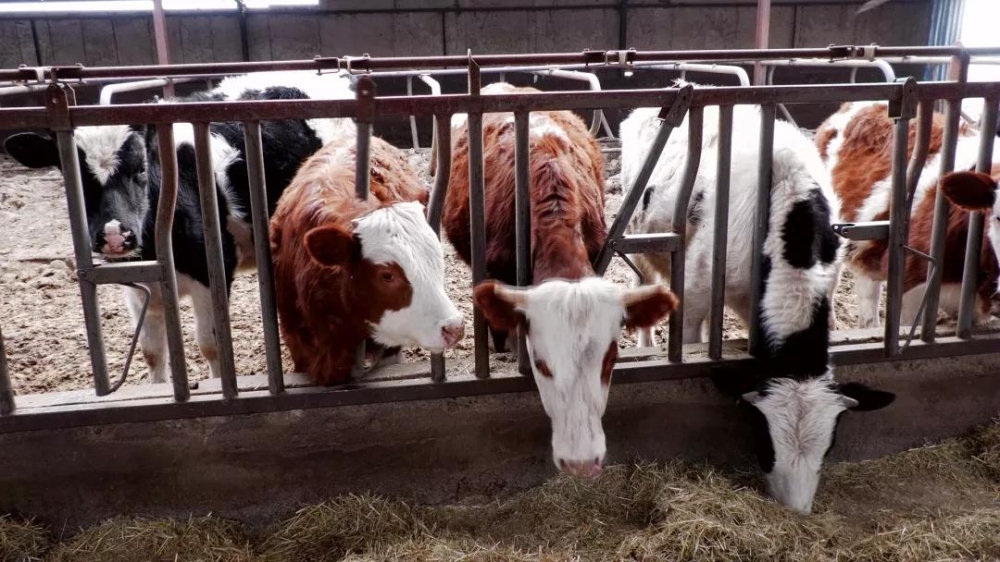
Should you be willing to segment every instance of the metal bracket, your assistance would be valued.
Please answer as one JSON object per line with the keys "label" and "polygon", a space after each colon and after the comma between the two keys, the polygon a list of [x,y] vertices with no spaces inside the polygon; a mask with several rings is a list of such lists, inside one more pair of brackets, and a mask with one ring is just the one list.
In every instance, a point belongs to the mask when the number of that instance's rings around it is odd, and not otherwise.
{"label": "metal bracket", "polygon": [[919,100],[917,96],[917,81],[912,77],[898,78],[896,82],[901,85],[901,96],[899,101],[889,101],[888,108],[888,112],[889,118],[893,120],[906,119],[914,119],[917,115],[917,108]]}
{"label": "metal bracket", "polygon": [[374,104],[376,93],[376,88],[374,80],[368,75],[363,75],[358,81],[356,87],[357,113],[355,119],[355,123],[367,123],[369,124],[374,122],[375,110]]}
{"label": "metal bracket", "polygon": [[675,128],[681,125],[690,107],[693,95],[693,86],[690,84],[686,84],[678,90],[673,103],[668,107],[661,108],[658,118],[667,125]]}
{"label": "metal bracket", "polygon": [[846,239],[858,241],[871,240],[887,240],[889,237],[889,221],[869,221],[871,222],[848,223],[838,223],[830,225],[834,232],[839,236]]}
{"label": "metal bracket", "polygon": [[479,64],[474,60],[471,49],[467,49],[468,69],[468,83],[469,95],[474,96],[479,96],[481,91],[481,70]]}
{"label": "metal bracket", "polygon": [[316,70],[318,75],[321,75],[335,72],[339,73],[342,66],[340,57],[324,57],[317,55],[313,59],[317,66]]}
{"label": "metal bracket", "polygon": [[69,107],[75,104],[75,95],[71,95],[72,90],[69,86],[60,84],[53,82],[46,90],[46,99],[45,103],[50,122],[49,128],[54,131],[71,131],[74,129],[69,111]]}
{"label": "metal bracket", "polygon": [[[355,57],[347,56],[342,59],[338,59],[338,68],[340,68],[339,60],[343,60],[343,68],[350,74],[354,74],[355,70],[353,67],[354,61],[367,61],[371,58],[369,54],[365,53],[360,57]],[[370,74],[371,70],[367,68],[360,71],[365,74]]]}

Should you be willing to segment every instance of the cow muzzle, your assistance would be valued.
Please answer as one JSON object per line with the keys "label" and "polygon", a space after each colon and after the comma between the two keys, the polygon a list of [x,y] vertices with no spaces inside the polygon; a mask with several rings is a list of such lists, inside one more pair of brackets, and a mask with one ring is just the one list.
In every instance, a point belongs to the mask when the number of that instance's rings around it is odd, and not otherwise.
{"label": "cow muzzle", "polygon": [[129,254],[135,250],[137,246],[137,238],[133,231],[123,228],[120,222],[116,220],[111,220],[105,224],[103,228],[98,232],[94,244],[93,250],[108,257],[122,257]]}

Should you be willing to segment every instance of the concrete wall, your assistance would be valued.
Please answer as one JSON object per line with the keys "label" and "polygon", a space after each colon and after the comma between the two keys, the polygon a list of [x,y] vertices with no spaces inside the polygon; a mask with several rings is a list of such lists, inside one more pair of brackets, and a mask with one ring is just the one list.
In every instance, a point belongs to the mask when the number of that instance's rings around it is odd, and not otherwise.
{"label": "concrete wall", "polygon": [[[211,512],[259,523],[337,494],[368,491],[433,503],[471,496],[498,496],[533,486],[556,473],[551,460],[548,421],[535,392],[364,405],[290,412],[0,434],[0,513],[15,511],[60,526],[77,527],[117,514],[187,515]],[[881,411],[844,414],[829,462],[873,458],[964,433],[998,415],[1000,354],[837,368],[838,380],[864,382],[899,395],[895,403]],[[733,401],[720,395],[708,379],[614,384],[604,422],[611,461],[683,459],[755,467],[751,434]]]}
{"label": "concrete wall", "polygon": [[[690,49],[750,48],[754,47],[756,0],[690,0],[684,1],[630,0],[622,22],[621,0],[334,0],[326,3],[337,8],[249,11],[245,20],[247,60],[272,60],[367,54],[375,56],[427,55],[512,52],[575,52],[585,48]],[[156,59],[151,17],[143,15],[50,15],[0,19],[0,68],[28,65],[117,65],[154,64]],[[770,47],[824,47],[830,44],[924,45],[928,36],[931,0],[895,0],[867,13],[856,15],[860,2],[773,1],[770,28]],[[175,63],[244,61],[240,14],[233,12],[191,13],[168,13],[170,60]],[[626,81],[618,72],[602,72],[604,88],[656,87],[668,84],[677,74],[643,74]],[[800,69],[779,69],[776,82],[818,83],[847,80],[847,72]],[[411,146],[405,119],[378,124],[376,133],[401,146]],[[795,117],[806,127],[816,126],[835,106],[791,108]],[[378,84],[380,95],[404,94],[406,84],[400,79],[380,79]],[[0,98],[0,106],[39,105],[42,99],[37,95]],[[546,80],[538,85],[541,89],[582,88],[579,83]],[[465,78],[442,79],[446,92],[463,90]],[[95,87],[78,91],[79,103],[96,103]],[[711,83],[734,84],[725,78],[691,75],[690,79]],[[430,120],[421,121],[421,141],[429,144]],[[122,101],[144,101],[152,92],[123,96]],[[620,115],[609,115],[615,131]]]}

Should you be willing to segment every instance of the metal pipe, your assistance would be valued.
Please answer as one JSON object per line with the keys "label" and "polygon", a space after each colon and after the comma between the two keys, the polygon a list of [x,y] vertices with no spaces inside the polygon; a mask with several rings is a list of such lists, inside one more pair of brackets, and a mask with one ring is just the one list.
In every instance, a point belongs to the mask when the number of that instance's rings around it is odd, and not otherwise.
{"label": "metal pipe", "polygon": [[[531,196],[529,125],[529,112],[517,112],[515,116],[515,243],[516,255],[516,272],[517,286],[530,286],[532,277],[531,265]],[[518,330],[518,363],[520,372],[524,375],[530,376],[532,371],[527,351],[525,330]]]}
{"label": "metal pipe", "polygon": [[285,388],[283,376],[280,341],[276,308],[272,258],[269,240],[269,207],[264,169],[260,123],[255,121],[243,122],[245,145],[245,156],[247,164],[252,223],[257,266],[269,389],[272,394],[282,393]]}
{"label": "metal pipe", "polygon": [[14,395],[10,379],[9,369],[2,332],[0,328],[0,416],[13,413],[16,407]]}
{"label": "metal pipe", "polygon": [[174,397],[177,402],[186,402],[190,396],[179,307],[179,301],[173,249],[172,230],[178,191],[178,172],[173,125],[161,125],[156,127],[161,179],[154,234],[154,245],[158,262],[162,269],[162,278],[160,286]]}
{"label": "metal pipe", "polygon": [[[762,49],[767,49],[769,42],[769,28],[771,8],[771,0],[758,0],[757,4],[756,17],[755,48],[759,50]],[[760,63],[755,63],[754,68],[754,84],[761,84],[765,77],[764,70]]]}
{"label": "metal pipe", "polygon": [[634,182],[630,187],[608,232],[607,241],[600,251],[594,262],[594,269],[597,274],[603,276],[614,254],[613,243],[623,235],[644,192],[649,179],[674,128],[681,123],[690,106],[693,87],[689,83],[682,88],[673,90],[678,94],[667,112],[666,107],[660,114],[661,123],[657,134],[644,158],[642,166]]}
{"label": "metal pipe", "polygon": [[709,339],[709,358],[714,359],[721,359],[722,353],[728,232],[728,225],[733,117],[733,106],[719,106],[718,142],[718,157],[716,171],[716,198],[711,279],[711,293]]}
{"label": "metal pipe", "polygon": [[893,129],[891,186],[889,222],[888,259],[886,313],[884,340],[886,357],[899,354],[899,341],[900,317],[903,293],[903,278],[905,270],[905,254],[904,250],[907,219],[905,214],[906,188],[907,147],[909,131],[909,118],[901,117],[896,119]]}
{"label": "metal pipe", "polygon": [[[980,257],[982,249],[984,222],[984,214],[980,212],[970,212],[968,219],[968,232],[959,310],[957,336],[962,339],[970,339],[973,322],[975,318],[976,292],[980,275]],[[979,150],[976,171],[989,175],[993,166],[993,152],[997,122],[998,106],[998,98],[986,98],[984,102],[984,108],[981,120]]]}
{"label": "metal pipe", "polygon": [[[955,157],[961,109],[961,100],[953,97],[946,99],[945,123],[941,148],[940,166],[938,174],[941,178],[954,169]],[[936,326],[943,267],[929,268],[926,283],[926,305],[922,322],[921,339],[929,344],[936,338]],[[929,254],[937,265],[943,263],[950,208],[950,203],[939,188],[935,193],[935,200]],[[949,77],[958,82],[964,84],[967,78],[967,58],[957,57],[950,62]],[[922,85],[921,91],[925,89]]]}
{"label": "metal pipe", "polygon": [[703,106],[694,106],[689,109],[688,126],[687,153],[685,163],[685,167],[678,186],[678,193],[673,213],[672,230],[680,239],[677,249],[671,252],[671,290],[675,293],[682,304],[671,315],[669,321],[668,358],[671,362],[682,363],[683,355],[684,298],[685,280],[685,241],[687,226],[688,207],[700,164],[702,148],[703,124]]}
{"label": "metal pipe", "polygon": [[100,90],[99,105],[111,105],[112,96],[119,93],[136,91],[180,83],[185,83],[197,80],[196,78],[182,78],[178,79],[168,78],[159,78],[155,79],[128,82],[109,84],[105,86]]}
{"label": "metal pipe", "polygon": [[[91,243],[85,207],[78,151],[73,131],[59,130],[56,134],[67,199],[71,231],[76,262],[78,270],[91,269],[93,265],[91,250]],[[82,276],[78,276],[81,294],[88,345],[96,394],[101,397],[109,394],[110,388],[103,337],[100,321],[100,311],[97,293],[97,285]]]}
{"label": "metal pipe", "polygon": [[761,122],[759,137],[759,156],[757,182],[757,199],[754,217],[754,229],[752,241],[753,252],[751,270],[751,290],[750,323],[748,337],[748,347],[751,355],[758,357],[765,356],[768,352],[763,348],[767,345],[761,324],[761,308],[765,286],[764,271],[764,244],[768,235],[771,203],[773,147],[776,110],[775,104],[765,104],[760,106]]}
{"label": "metal pipe", "polygon": [[[933,117],[933,102],[929,100],[923,100],[919,102],[917,114],[917,130],[913,150],[907,170],[907,200],[904,215],[908,224],[912,213],[912,206],[914,195],[925,165],[929,150],[929,143]],[[908,241],[908,228],[906,239]]]}
{"label": "metal pipe", "polygon": [[732,65],[703,64],[691,63],[641,63],[633,65],[636,68],[640,68],[664,70],[668,70],[682,72],[696,72],[714,74],[731,75],[737,77],[741,86],[750,86],[750,79],[745,69],[741,67]]}
{"label": "metal pipe", "polygon": [[[414,149],[419,149],[419,143],[416,116],[410,114],[409,118],[411,131],[412,143]],[[413,96],[413,83],[412,76],[408,76],[406,78],[407,96]]]}
{"label": "metal pipe", "polygon": [[776,60],[764,61],[759,64],[772,67],[783,66],[794,66],[815,67],[820,68],[832,66],[840,66],[854,69],[863,68],[875,68],[881,71],[887,83],[895,82],[896,78],[895,71],[889,63],[882,59],[866,60],[815,60],[791,59],[789,60]]}
{"label": "metal pipe", "polygon": [[[372,129],[372,122],[357,121],[355,183],[356,197],[362,201],[368,200],[370,193],[370,152]],[[359,345],[355,355],[355,359],[352,369],[352,377],[356,379],[361,377],[365,371],[366,342],[362,341]]]}
{"label": "metal pipe", "polygon": [[209,124],[205,122],[193,123],[196,164],[205,242],[205,248],[212,301],[215,338],[223,396],[226,400],[235,398],[238,394],[233,353],[228,296],[229,287],[224,263],[216,182],[213,167]]}
{"label": "metal pipe", "polygon": [[[435,129],[438,133],[434,154],[442,168],[434,175],[435,182],[430,198],[428,212],[428,221],[431,227],[440,239],[440,224],[442,212],[450,180],[451,164],[451,138],[450,115],[437,115],[435,119]],[[443,354],[431,354],[431,371],[432,381],[443,382],[446,377],[445,362]]]}
{"label": "metal pipe", "polygon": [[43,91],[48,90],[48,84],[21,84],[9,86],[0,87],[0,97]]}
{"label": "metal pipe", "polygon": [[[598,77],[592,73],[558,69],[553,68],[545,71],[535,71],[534,74],[539,75],[546,75],[571,80],[587,82],[591,91],[601,91],[601,85]],[[596,136],[600,129],[604,112],[600,109],[595,109],[593,113],[590,128],[590,134]],[[610,138],[614,138],[612,134]]]}
{"label": "metal pipe", "polygon": [[[473,287],[483,281],[486,275],[485,202],[484,154],[483,139],[483,118],[481,112],[468,112],[467,117],[469,168],[469,182],[472,278]],[[475,375],[479,378],[486,378],[490,376],[487,324],[482,312],[477,306],[474,310]],[[481,89],[479,66],[470,56],[467,60],[469,67],[469,92],[471,96],[479,98]]]}
{"label": "metal pipe", "polygon": [[[163,5],[163,0],[153,0],[153,13],[152,17],[154,29],[154,35],[156,47],[157,61],[159,65],[169,65],[169,52],[167,34],[167,28]],[[174,89],[173,84],[169,82],[165,84],[163,89],[164,97],[169,98],[174,97]]]}
{"label": "metal pipe", "polygon": [[[436,177],[437,157],[437,145],[439,133],[439,127],[438,120],[435,118],[432,125],[432,131],[431,154],[429,166],[429,174]],[[422,81],[430,87],[432,96],[441,96],[441,87],[439,82],[427,74],[424,74],[419,76]]]}

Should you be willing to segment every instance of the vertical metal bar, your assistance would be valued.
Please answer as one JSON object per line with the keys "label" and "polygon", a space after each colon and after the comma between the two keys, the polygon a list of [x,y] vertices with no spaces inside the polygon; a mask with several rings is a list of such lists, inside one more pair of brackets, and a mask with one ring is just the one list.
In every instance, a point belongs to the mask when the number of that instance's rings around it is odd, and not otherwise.
{"label": "vertical metal bar", "polygon": [[[484,158],[483,135],[483,117],[481,111],[469,111],[468,116],[467,127],[469,138],[469,177],[472,280],[474,286],[483,281],[486,275],[485,200]],[[476,307],[474,314],[475,375],[479,378],[488,378],[490,374],[487,325],[485,318],[480,310]],[[479,65],[473,61],[470,54],[469,63],[468,84],[469,94],[476,97],[480,95],[481,81]]]}
{"label": "vertical metal bar", "polygon": [[[169,52],[167,34],[167,28],[163,5],[163,0],[153,0],[153,18],[154,33],[157,55],[157,62],[160,66],[169,64]],[[172,82],[168,82],[163,88],[164,97],[174,97],[174,87]]]}
{"label": "vertical metal bar", "polygon": [[237,0],[239,12],[239,23],[241,47],[241,54],[244,62],[249,62],[250,58],[249,37],[247,15],[247,11],[245,3],[243,0]]}
{"label": "vertical metal bar", "polygon": [[[531,184],[530,173],[529,112],[517,112],[515,116],[515,197],[516,273],[518,286],[528,286],[531,282]],[[518,363],[520,372],[525,375],[531,375],[532,371],[528,355],[524,330],[519,330],[518,339]]]}
{"label": "vertical metal bar", "polygon": [[727,252],[730,179],[733,117],[733,106],[719,106],[718,153],[716,176],[716,193],[715,222],[713,236],[713,252],[711,278],[711,296],[709,336],[709,357],[716,360],[721,358],[722,354]]}
{"label": "vertical metal bar", "polygon": [[0,415],[6,415],[12,413],[15,409],[16,405],[10,378],[8,365],[2,331],[0,329]]}
{"label": "vertical metal bar", "polygon": [[670,315],[669,326],[668,359],[672,362],[681,362],[683,349],[684,301],[685,275],[685,254],[688,207],[699,167],[702,149],[703,121],[703,107],[690,107],[688,119],[688,147],[683,174],[680,181],[678,194],[674,210],[672,224],[673,232],[681,238],[677,250],[671,252],[671,290],[675,293],[682,304]]}
{"label": "vertical metal bar", "polygon": [[[434,125],[435,133],[434,153],[440,166],[434,177],[435,182],[430,198],[428,212],[428,221],[431,227],[440,239],[440,227],[441,217],[450,179],[451,163],[451,140],[450,115],[435,115]],[[431,376],[433,381],[442,383],[446,378],[446,370],[444,355],[440,353],[431,354]]]}
{"label": "vertical metal bar", "polygon": [[450,115],[435,115],[435,126],[438,132],[435,152],[439,168],[434,177],[435,181],[433,190],[430,196],[428,214],[428,221],[431,227],[436,233],[440,233],[440,223],[450,179],[451,163],[451,138]]}
{"label": "vertical metal bar", "polygon": [[[756,16],[756,22],[755,49],[767,49],[769,41],[769,31],[771,0],[758,0]],[[765,78],[765,70],[763,66],[760,62],[754,62],[754,85],[762,85]]]}
{"label": "vertical metal bar", "polygon": [[[945,121],[941,151],[939,177],[951,172],[954,167],[959,124],[961,117],[961,99],[950,99],[946,100]],[[929,344],[936,338],[936,326],[943,267],[929,268],[926,283],[926,304],[924,311],[921,332],[921,339]],[[948,200],[940,190],[936,190],[929,254],[936,264],[943,264],[945,244],[950,207]],[[968,57],[953,57],[949,70],[949,79],[965,83],[967,77]]]}
{"label": "vertical metal bar", "polygon": [[[76,263],[79,270],[93,268],[90,237],[85,208],[78,152],[73,131],[56,131],[57,140],[65,185]],[[96,285],[81,275],[79,281],[89,350],[96,394],[101,397],[107,395],[110,390],[105,351],[100,321],[101,318]]]}
{"label": "vertical metal bar", "polygon": [[282,369],[280,340],[276,310],[272,260],[269,239],[269,207],[267,197],[260,126],[258,121],[243,122],[245,142],[245,157],[247,161],[253,233],[254,238],[263,326],[269,390],[272,394],[279,394],[285,390]]}
{"label": "vertical metal bar", "polygon": [[196,163],[206,248],[206,254],[213,308],[215,340],[217,350],[222,391],[225,399],[235,398],[238,392],[237,388],[230,321],[228,295],[228,286],[223,257],[220,220],[214,171],[213,167],[209,123],[193,123]]}
{"label": "vertical metal bar", "polygon": [[[409,117],[413,147],[415,149],[419,149],[419,142],[416,118],[414,115],[410,115]],[[406,79],[407,91],[407,96],[413,96],[413,77],[408,75]]]}
{"label": "vertical metal bar", "polygon": [[[980,212],[969,212],[968,234],[961,290],[957,334],[959,338],[970,339],[972,326],[975,317],[976,291],[980,274],[979,268],[984,226],[984,214]],[[981,118],[979,151],[976,168],[977,173],[991,174],[993,164],[992,160],[998,109],[998,99],[984,99],[984,109]]]}
{"label": "vertical metal bar", "polygon": [[613,246],[615,241],[622,236],[644,192],[649,179],[674,128],[680,124],[688,110],[693,92],[693,88],[689,83],[677,91],[677,95],[669,109],[665,108],[660,113],[660,127],[643,161],[642,167],[624,199],[617,215],[608,231],[607,241],[594,261],[594,269],[597,274],[603,276],[613,256],[614,251]]}
{"label": "vertical metal bar", "polygon": [[763,104],[761,108],[761,123],[759,139],[759,149],[757,202],[754,216],[753,249],[751,272],[751,300],[750,323],[748,337],[748,347],[751,355],[760,356],[766,354],[763,348],[766,344],[763,337],[760,316],[764,287],[764,243],[768,235],[771,201],[774,128],[776,109],[775,104]]}
{"label": "vertical metal bar", "polygon": [[915,191],[923,170],[929,150],[929,143],[933,117],[933,100],[920,100],[918,107],[916,136],[912,154],[907,169],[907,194],[906,215],[910,216],[912,209],[912,204]]}
{"label": "vertical metal bar", "polygon": [[[357,199],[367,200],[370,193],[370,149],[372,129],[372,123],[357,122],[357,137],[355,186]],[[366,345],[364,341],[358,347],[352,372],[353,377],[358,378],[364,373],[365,365]]]}
{"label": "vertical metal bar", "polygon": [[618,49],[623,51],[627,49],[627,29],[628,7],[628,0],[619,0],[619,22],[618,45]]}
{"label": "vertical metal bar", "polygon": [[909,118],[897,118],[894,127],[893,138],[890,207],[890,227],[888,245],[888,261],[886,317],[884,339],[886,357],[890,357],[899,353],[899,332],[902,301],[905,254],[904,246],[906,242],[905,234],[907,219],[905,214],[907,150],[909,128]]}
{"label": "vertical metal bar", "polygon": [[178,192],[178,172],[173,127],[170,123],[156,126],[158,151],[161,173],[161,180],[154,234],[154,243],[157,259],[163,269],[162,280],[160,285],[171,375],[175,400],[179,402],[187,401],[190,397],[179,308],[179,301],[172,243],[172,229]]}

